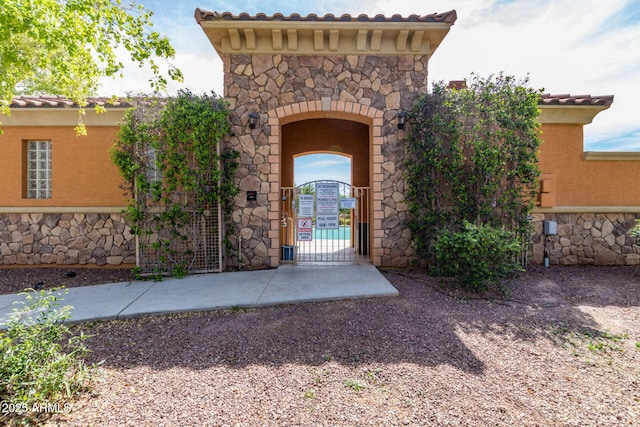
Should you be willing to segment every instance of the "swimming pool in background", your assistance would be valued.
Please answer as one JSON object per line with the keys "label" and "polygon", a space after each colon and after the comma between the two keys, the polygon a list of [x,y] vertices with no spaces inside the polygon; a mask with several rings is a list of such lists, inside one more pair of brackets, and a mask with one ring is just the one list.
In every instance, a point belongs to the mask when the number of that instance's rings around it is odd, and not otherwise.
{"label": "swimming pool in background", "polygon": [[325,229],[319,230],[314,227],[313,230],[313,240],[351,240],[351,226],[341,226],[337,229]]}

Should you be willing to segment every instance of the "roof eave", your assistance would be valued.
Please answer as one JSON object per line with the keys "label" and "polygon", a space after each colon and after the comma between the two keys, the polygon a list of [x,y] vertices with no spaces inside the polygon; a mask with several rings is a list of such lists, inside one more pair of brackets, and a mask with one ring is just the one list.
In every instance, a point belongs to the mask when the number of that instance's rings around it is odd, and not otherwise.
{"label": "roof eave", "polygon": [[611,104],[597,105],[585,105],[567,104],[563,105],[557,104],[539,105],[540,113],[539,118],[539,122],[543,124],[578,124],[585,125],[591,123],[597,114],[609,108]]}
{"label": "roof eave", "polygon": [[231,54],[273,54],[310,55],[362,54],[381,55],[432,55],[449,31],[455,20],[455,11],[451,11],[442,22],[387,20],[294,20],[272,19],[257,20],[253,19],[198,19],[199,9],[196,9],[196,20],[199,24],[220,56]]}

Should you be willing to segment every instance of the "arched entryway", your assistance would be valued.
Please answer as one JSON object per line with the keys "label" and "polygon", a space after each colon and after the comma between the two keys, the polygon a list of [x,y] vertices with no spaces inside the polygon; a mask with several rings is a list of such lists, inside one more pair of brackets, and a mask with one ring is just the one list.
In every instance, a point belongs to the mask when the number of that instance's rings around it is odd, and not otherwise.
{"label": "arched entryway", "polygon": [[[231,137],[224,145],[240,152],[240,165],[235,177],[241,190],[228,217],[230,223],[237,226],[241,240],[228,253],[227,258],[231,264],[240,262],[240,258],[255,267],[267,266],[274,267],[280,264],[280,222],[281,188],[287,184],[291,153],[287,154],[287,125],[308,120],[338,120],[328,130],[342,127],[348,133],[357,129],[355,122],[365,126],[368,136],[366,166],[370,191],[370,258],[375,266],[406,266],[416,261],[414,248],[410,244],[411,234],[406,225],[408,207],[404,198],[405,184],[402,167],[405,156],[403,133],[397,126],[398,112],[410,110],[418,99],[427,93],[428,62],[457,18],[455,11],[421,16],[402,17],[313,15],[292,17],[217,13],[198,10],[195,17],[223,61],[225,86],[224,95],[230,106]],[[347,137],[340,141],[324,141],[338,149],[347,149]],[[319,138],[313,133],[307,132],[303,141]],[[342,137],[345,133],[333,132],[333,136]]]}
{"label": "arched entryway", "polygon": [[289,123],[282,126],[281,137],[281,186],[288,187],[294,186],[294,158],[303,154],[323,152],[344,155],[352,158],[351,177],[351,184],[360,187],[369,187],[370,168],[369,149],[369,125],[349,120],[330,118],[313,118]]}
{"label": "arched entryway", "polygon": [[[281,172],[280,176],[281,190],[280,224],[281,262],[297,261],[314,262],[368,262],[370,226],[369,222],[370,150],[370,126],[357,121],[328,117],[316,117],[297,120],[283,125],[281,129]],[[294,158],[309,153],[328,153],[349,157],[351,161],[351,173],[350,182],[341,182],[338,176],[324,176],[322,181],[299,183],[294,182]],[[301,215],[302,199],[307,203],[306,214]],[[332,193],[335,193],[335,213],[331,212]],[[307,225],[310,232],[301,231],[300,220]],[[324,214],[318,209],[325,209]]]}

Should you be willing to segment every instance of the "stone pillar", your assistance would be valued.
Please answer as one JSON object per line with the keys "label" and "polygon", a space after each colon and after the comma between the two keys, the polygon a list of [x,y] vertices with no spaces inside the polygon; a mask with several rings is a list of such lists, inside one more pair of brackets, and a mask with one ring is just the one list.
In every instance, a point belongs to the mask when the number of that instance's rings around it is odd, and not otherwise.
{"label": "stone pillar", "polygon": [[[403,267],[415,262],[415,252],[410,244],[410,235],[406,226],[407,208],[405,201],[405,184],[402,165],[406,153],[402,141],[403,131],[397,130],[396,117],[400,110],[410,110],[419,97],[427,91],[427,55],[376,56],[372,55],[300,56],[292,55],[238,55],[225,56],[225,96],[230,102],[232,134],[227,146],[240,151],[240,167],[235,178],[241,190],[236,200],[232,218],[242,239],[244,264],[256,267],[270,267],[278,265],[279,245],[278,238],[279,214],[280,150],[280,126],[298,120],[327,117],[358,121],[369,125],[371,130],[370,153],[373,226],[372,258],[375,265]],[[252,111],[259,115],[259,122],[254,130],[248,127],[249,115]],[[257,201],[246,201],[246,191],[258,191]],[[235,247],[230,259],[232,265],[238,262],[236,239],[232,237]]]}

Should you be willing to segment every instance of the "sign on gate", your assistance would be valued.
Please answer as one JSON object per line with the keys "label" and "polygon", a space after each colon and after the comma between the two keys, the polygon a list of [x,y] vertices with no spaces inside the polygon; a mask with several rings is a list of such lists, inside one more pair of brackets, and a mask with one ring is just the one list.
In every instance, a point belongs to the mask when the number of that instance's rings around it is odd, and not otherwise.
{"label": "sign on gate", "polygon": [[309,195],[299,195],[298,206],[298,216],[303,218],[310,217],[314,217],[314,198],[315,198],[313,194]]}
{"label": "sign on gate", "polygon": [[339,229],[339,219],[338,215],[317,215],[316,218],[316,227],[318,230],[329,229]]}
{"label": "sign on gate", "polygon": [[356,207],[356,199],[354,198],[341,198],[340,201],[340,209],[355,209]]}
{"label": "sign on gate", "polygon": [[339,191],[338,183],[316,183],[316,215],[338,215]]}
{"label": "sign on gate", "polygon": [[322,181],[310,181],[301,186],[284,189],[281,195],[281,213],[287,220],[282,226],[287,228],[280,233],[283,242],[294,242],[291,246],[283,245],[284,249],[291,248],[291,253],[283,252],[282,259],[300,262],[356,262],[369,259],[370,243],[369,204],[369,188],[355,187],[345,182],[324,180]]}
{"label": "sign on gate", "polygon": [[298,218],[297,225],[297,241],[313,241],[312,218]]}

